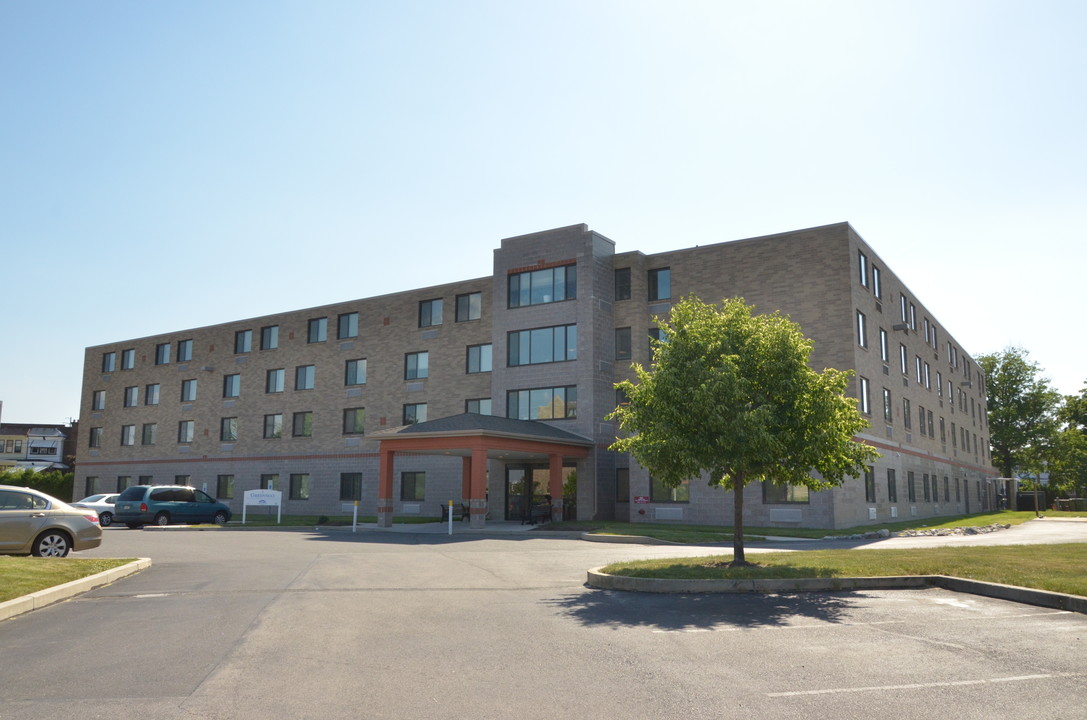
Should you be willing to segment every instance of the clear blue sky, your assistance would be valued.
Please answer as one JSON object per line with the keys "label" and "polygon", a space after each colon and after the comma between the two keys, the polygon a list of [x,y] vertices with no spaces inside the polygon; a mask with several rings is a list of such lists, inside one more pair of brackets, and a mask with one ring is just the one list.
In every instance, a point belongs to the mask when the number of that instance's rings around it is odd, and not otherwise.
{"label": "clear blue sky", "polygon": [[0,397],[7,422],[61,422],[77,416],[85,346],[488,275],[492,251],[502,237],[582,222],[616,241],[620,249],[654,252],[848,220],[968,351],[975,355],[1016,344],[1027,348],[1061,392],[1077,393],[1087,379],[1081,318],[1087,220],[1087,3],[1073,1],[735,2],[549,0],[545,2],[55,1],[8,0],[0,4],[0,283],[5,321],[0,336]]}

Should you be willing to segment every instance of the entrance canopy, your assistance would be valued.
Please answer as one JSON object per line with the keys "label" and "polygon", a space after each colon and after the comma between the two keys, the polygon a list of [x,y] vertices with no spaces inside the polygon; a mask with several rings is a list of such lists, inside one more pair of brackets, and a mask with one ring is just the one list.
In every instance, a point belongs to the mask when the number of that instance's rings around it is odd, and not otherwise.
{"label": "entrance canopy", "polygon": [[579,460],[588,456],[594,445],[591,439],[536,421],[528,421],[471,413],[457,415],[379,432],[370,436],[379,442],[380,468],[378,511],[378,525],[389,527],[392,523],[393,500],[394,458],[397,453],[458,456],[463,460],[463,496],[469,504],[472,527],[484,527],[486,510],[486,460],[519,461],[547,461],[550,471],[550,491],[560,519],[562,510],[562,467],[565,459]]}

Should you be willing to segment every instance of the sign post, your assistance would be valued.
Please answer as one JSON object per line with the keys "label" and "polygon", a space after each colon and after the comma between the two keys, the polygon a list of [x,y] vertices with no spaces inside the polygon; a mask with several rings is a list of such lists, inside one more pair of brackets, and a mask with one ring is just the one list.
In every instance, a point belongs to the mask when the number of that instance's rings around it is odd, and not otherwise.
{"label": "sign post", "polygon": [[274,490],[256,489],[244,491],[242,524],[246,523],[246,510],[249,505],[268,506],[274,505],[277,509],[277,524],[281,523],[281,500],[282,492]]}

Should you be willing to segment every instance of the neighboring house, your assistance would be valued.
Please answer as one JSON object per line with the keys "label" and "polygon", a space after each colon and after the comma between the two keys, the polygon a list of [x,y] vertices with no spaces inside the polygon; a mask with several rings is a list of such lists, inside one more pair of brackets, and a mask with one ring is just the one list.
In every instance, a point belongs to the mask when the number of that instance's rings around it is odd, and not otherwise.
{"label": "neighboring house", "polygon": [[50,469],[70,470],[65,461],[66,456],[75,454],[66,450],[66,444],[69,438],[75,436],[74,428],[61,425],[38,425],[3,423],[0,426],[0,469],[14,469],[33,468],[41,470]]}
{"label": "neighboring house", "polygon": [[471,506],[471,521],[517,519],[550,492],[559,513],[562,482],[576,474],[576,498],[567,498],[566,512],[580,518],[732,524],[732,496],[697,479],[678,489],[663,488],[628,456],[608,451],[616,426],[605,418],[619,400],[613,384],[632,377],[631,362],[648,363],[656,316],[666,316],[674,300],[692,293],[709,302],[740,295],[762,312],[783,311],[814,340],[813,366],[856,371],[850,391],[872,426],[860,437],[884,455],[865,475],[825,492],[754,485],[745,490],[745,516],[752,526],[844,527],[903,518],[956,514],[995,506],[983,375],[951,334],[846,222],[804,230],[656,253],[616,252],[616,243],[581,224],[502,240],[489,274],[476,279],[89,347],[85,357],[75,494],[118,490],[135,483],[183,483],[203,487],[238,509],[245,489],[282,489],[286,513],[335,514],[356,500],[363,515],[437,514],[450,499]]}

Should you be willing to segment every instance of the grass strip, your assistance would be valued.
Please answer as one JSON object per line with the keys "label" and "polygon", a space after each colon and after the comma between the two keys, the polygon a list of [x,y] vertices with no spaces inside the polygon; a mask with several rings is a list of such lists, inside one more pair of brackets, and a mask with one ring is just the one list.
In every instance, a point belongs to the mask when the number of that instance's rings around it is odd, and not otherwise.
{"label": "grass strip", "polygon": [[747,558],[757,566],[742,568],[724,567],[732,555],[650,560],[616,563],[602,569],[607,574],[646,578],[683,579],[733,579],[870,577],[912,575],[945,575],[1082,596],[1087,596],[1087,543],[1069,543],[1040,546],[946,547],[890,550],[815,550],[811,551],[749,554]]}
{"label": "grass strip", "polygon": [[124,565],[135,560],[135,558],[113,559],[40,558],[32,557],[0,557],[0,603],[9,600]]}

